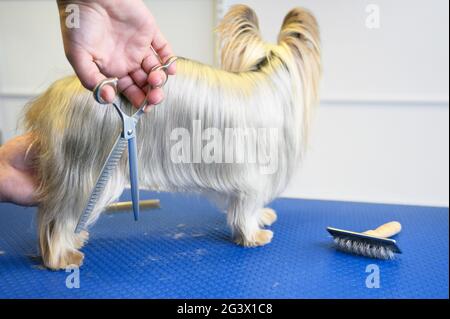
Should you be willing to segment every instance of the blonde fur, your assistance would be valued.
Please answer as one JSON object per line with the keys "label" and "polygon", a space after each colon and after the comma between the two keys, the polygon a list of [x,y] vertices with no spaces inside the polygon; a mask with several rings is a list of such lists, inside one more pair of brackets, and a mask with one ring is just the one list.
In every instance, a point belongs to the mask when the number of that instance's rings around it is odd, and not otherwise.
{"label": "blonde fur", "polygon": [[[317,102],[320,73],[319,29],[314,18],[308,11],[298,8],[291,11],[285,19],[277,45],[267,44],[260,38],[256,14],[247,6],[234,6],[218,28],[222,39],[222,71],[187,59],[178,60],[177,75],[170,78],[165,87],[166,100],[143,117],[138,126],[138,148],[141,186],[146,189],[176,192],[197,192],[205,194],[227,210],[227,219],[237,243],[247,246],[260,246],[269,243],[273,232],[261,228],[276,221],[276,213],[263,207],[277,196],[286,186],[305,149],[311,110]],[[121,129],[119,117],[112,107],[97,105],[90,92],[84,89],[76,77],[72,76],[58,81],[28,106],[25,119],[27,130],[33,134],[39,154],[36,164],[40,175],[39,240],[44,264],[51,269],[60,269],[72,264],[80,265],[84,256],[79,250],[88,234],[75,235],[74,230],[79,217],[84,209],[89,195],[112,146]],[[173,163],[173,132],[181,128],[190,134],[195,134],[193,120],[200,120],[202,130],[214,128],[222,132],[227,128],[238,128],[233,140],[234,151],[238,154],[248,152],[245,138],[238,129],[273,128],[281,132],[276,144],[277,170],[271,174],[261,174],[261,164],[247,161],[236,163]],[[109,182],[88,224],[94,223],[104,208],[119,197],[128,182],[127,157],[126,153]],[[257,149],[267,150],[268,143],[258,139]],[[130,113],[134,110],[125,99],[121,99],[124,108]]]}

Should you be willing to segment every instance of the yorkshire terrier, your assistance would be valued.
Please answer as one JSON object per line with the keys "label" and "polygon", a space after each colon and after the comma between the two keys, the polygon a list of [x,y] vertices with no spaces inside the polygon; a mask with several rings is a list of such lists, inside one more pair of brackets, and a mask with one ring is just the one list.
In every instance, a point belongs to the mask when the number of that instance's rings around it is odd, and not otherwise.
{"label": "yorkshire terrier", "polygon": [[[316,18],[308,11],[299,7],[290,11],[284,20],[277,44],[270,44],[263,41],[260,35],[257,16],[251,8],[241,5],[232,8],[218,27],[221,43],[222,69],[218,69],[187,59],[178,59],[176,75],[170,78],[164,88],[166,100],[142,117],[138,125],[138,154],[140,166],[140,184],[144,189],[174,192],[195,192],[205,194],[226,210],[228,223],[236,243],[249,247],[263,246],[271,242],[273,233],[263,227],[273,224],[277,217],[275,211],[264,207],[285,189],[306,148],[308,130],[313,108],[318,102],[321,61],[319,31]],[[121,129],[121,122],[114,108],[99,105],[88,90],[84,89],[76,77],[72,76],[57,81],[43,94],[30,103],[25,113],[25,126],[34,138],[34,146],[38,153],[36,165],[40,180],[38,221],[40,250],[45,266],[54,270],[82,264],[84,256],[80,250],[88,238],[87,232],[76,234],[75,229],[104,163]],[[127,155],[125,154],[111,177],[88,222],[91,226],[107,206],[119,198],[128,183]],[[136,110],[123,96],[120,103],[130,114]]]}

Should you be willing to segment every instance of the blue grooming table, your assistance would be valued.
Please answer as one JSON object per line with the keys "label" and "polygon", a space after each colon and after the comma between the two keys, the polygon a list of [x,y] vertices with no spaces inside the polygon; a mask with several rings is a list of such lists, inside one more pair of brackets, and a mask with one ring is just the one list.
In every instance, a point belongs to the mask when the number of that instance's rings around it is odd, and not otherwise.
{"label": "blue grooming table", "polygon": [[[131,213],[105,214],[91,230],[90,242],[84,249],[86,256],[84,265],[80,271],[80,289],[66,288],[66,279],[71,273],[43,270],[37,257],[36,220],[35,209],[27,209],[0,203],[0,298],[449,298],[449,213],[448,208],[437,208],[283,199],[276,200],[271,206],[277,210],[279,219],[272,228],[275,234],[273,242],[269,246],[253,249],[239,247],[232,243],[224,215],[202,197],[173,194],[142,193],[143,198],[159,198],[163,209],[143,212],[139,222],[135,223]],[[331,245],[331,238],[324,229],[329,226],[358,231],[369,229],[394,219],[403,223],[403,232],[396,238],[404,253],[393,261],[372,260],[335,251]],[[366,288],[366,267],[373,264],[380,269],[380,288]],[[129,199],[128,193],[122,199]]]}

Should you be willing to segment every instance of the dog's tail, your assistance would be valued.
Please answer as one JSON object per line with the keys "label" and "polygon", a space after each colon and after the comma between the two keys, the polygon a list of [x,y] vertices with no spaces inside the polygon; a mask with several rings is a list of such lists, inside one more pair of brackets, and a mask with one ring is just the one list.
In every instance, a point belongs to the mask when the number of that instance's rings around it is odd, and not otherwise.
{"label": "dog's tail", "polygon": [[318,23],[314,16],[308,10],[301,8],[295,8],[288,13],[284,20],[281,31],[279,35],[279,45],[287,49],[286,52],[293,55],[292,61],[297,65],[303,86],[303,97],[305,112],[305,116],[306,132],[310,116],[311,108],[317,104],[319,99],[319,90],[322,70],[321,61],[320,35]]}
{"label": "dog's tail", "polygon": [[234,5],[221,22],[216,30],[218,34],[221,45],[221,65],[224,70],[232,72],[242,72],[253,71],[257,69],[259,64],[266,59],[269,51],[268,47],[262,39],[260,34],[258,18],[255,12],[249,7],[245,5]]}

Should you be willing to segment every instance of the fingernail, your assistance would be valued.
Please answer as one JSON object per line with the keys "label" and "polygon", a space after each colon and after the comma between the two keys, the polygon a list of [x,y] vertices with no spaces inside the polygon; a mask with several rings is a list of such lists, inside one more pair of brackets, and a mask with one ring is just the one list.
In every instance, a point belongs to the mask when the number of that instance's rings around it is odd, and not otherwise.
{"label": "fingernail", "polygon": [[160,86],[164,85],[166,77],[166,74],[164,72],[160,71],[159,73],[160,77],[158,84]]}
{"label": "fingernail", "polygon": [[144,110],[144,114],[145,113],[151,112],[150,111],[154,105],[147,104],[149,105],[145,106],[143,112]]}

